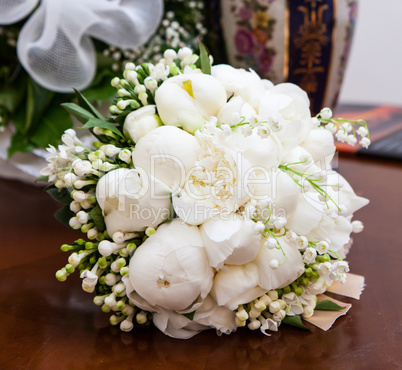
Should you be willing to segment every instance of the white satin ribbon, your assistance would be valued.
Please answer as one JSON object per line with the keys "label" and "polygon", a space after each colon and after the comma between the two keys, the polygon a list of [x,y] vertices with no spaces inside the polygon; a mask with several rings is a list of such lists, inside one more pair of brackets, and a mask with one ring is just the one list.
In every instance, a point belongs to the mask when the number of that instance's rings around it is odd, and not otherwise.
{"label": "white satin ribbon", "polygon": [[[31,77],[44,87],[57,92],[71,92],[72,88],[83,89],[89,85],[93,78],[96,71],[96,58],[95,49],[91,37],[96,38],[117,47],[133,49],[145,43],[156,30],[161,20],[163,12],[163,0],[42,0],[39,6],[23,27],[18,38],[17,53],[20,61]],[[31,12],[39,0],[0,0],[0,24],[10,24],[22,19]]]}

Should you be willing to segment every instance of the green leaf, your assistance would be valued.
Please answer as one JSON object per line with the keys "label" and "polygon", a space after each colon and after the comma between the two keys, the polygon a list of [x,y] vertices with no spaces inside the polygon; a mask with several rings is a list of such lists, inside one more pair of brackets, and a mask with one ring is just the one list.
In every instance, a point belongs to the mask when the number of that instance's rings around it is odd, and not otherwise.
{"label": "green leaf", "polygon": [[102,211],[99,205],[97,204],[89,213],[89,215],[92,219],[95,225],[99,232],[103,232],[106,228]]}
{"label": "green leaf", "polygon": [[60,190],[53,186],[49,188],[46,191],[52,198],[61,203],[68,205],[72,202],[72,199],[70,195],[70,192],[65,188],[60,189]]}
{"label": "green leaf", "polygon": [[10,113],[14,113],[18,107],[25,97],[26,85],[26,75],[20,73],[20,76],[16,80],[11,83],[0,84],[0,106],[4,106],[5,109]]}
{"label": "green leaf", "polygon": [[93,118],[91,118],[85,125],[80,128],[83,129],[88,129],[92,128],[97,127],[110,130],[111,131],[119,136],[124,139],[124,137],[122,133],[111,123],[103,119]]}
{"label": "green leaf", "polygon": [[66,111],[60,106],[58,101],[56,101],[46,110],[41,118],[40,123],[35,129],[30,136],[30,141],[35,145],[42,148],[46,147],[50,144],[56,146],[60,141],[60,139],[64,131],[72,127],[73,123],[70,117]]}
{"label": "green leaf", "polygon": [[64,224],[68,227],[70,228],[69,224],[69,220],[76,215],[71,211],[69,207],[70,206],[66,206],[60,209],[55,212],[54,216],[56,219],[58,221]]}
{"label": "green leaf", "polygon": [[328,300],[324,300],[324,301],[317,302],[315,309],[318,310],[331,310],[338,311],[344,309],[345,307],[340,306],[332,301]]}
{"label": "green leaf", "polygon": [[12,136],[10,145],[8,148],[8,158],[11,158],[14,153],[19,152],[28,152],[34,149],[34,147],[29,141],[27,137],[22,134],[18,132]]}
{"label": "green leaf", "polygon": [[100,112],[82,95],[82,93],[75,89],[73,90],[75,91],[78,101],[79,105],[85,109],[91,112],[97,117],[100,119],[102,119],[104,118]]}
{"label": "green leaf", "polygon": [[94,115],[85,109],[78,105],[74,103],[64,103],[60,105],[71,115],[78,119],[78,121],[84,124],[90,119],[95,117]]}
{"label": "green leaf", "polygon": [[200,65],[201,71],[205,74],[211,74],[211,66],[209,58],[209,53],[207,49],[204,44],[200,42],[199,44],[200,52]]}
{"label": "green leaf", "polygon": [[305,326],[302,322],[301,317],[297,315],[293,316],[285,316],[285,317],[282,321],[282,323],[292,326],[296,327],[303,330],[310,331],[310,329]]}
{"label": "green leaf", "polygon": [[194,315],[195,315],[195,311],[185,314],[182,315],[186,317],[190,320],[193,321]]}
{"label": "green leaf", "polygon": [[47,182],[49,182],[49,176],[45,175],[43,175],[38,177],[34,180],[36,181]]}
{"label": "green leaf", "polygon": [[54,96],[54,93],[44,88],[39,85],[34,81],[32,79],[28,79],[27,88],[26,112],[25,123],[23,130],[23,133],[27,133],[30,128],[40,121],[41,117],[44,112],[48,107]]}

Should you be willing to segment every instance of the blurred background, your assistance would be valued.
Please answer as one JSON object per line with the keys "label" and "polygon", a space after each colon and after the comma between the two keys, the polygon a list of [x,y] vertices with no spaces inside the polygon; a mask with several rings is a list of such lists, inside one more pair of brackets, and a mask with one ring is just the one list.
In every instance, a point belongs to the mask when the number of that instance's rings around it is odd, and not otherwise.
{"label": "blurred background", "polygon": [[352,48],[340,96],[340,103],[387,104],[402,106],[402,50],[400,46],[402,34],[402,1],[398,0],[361,0],[359,4],[358,16]]}

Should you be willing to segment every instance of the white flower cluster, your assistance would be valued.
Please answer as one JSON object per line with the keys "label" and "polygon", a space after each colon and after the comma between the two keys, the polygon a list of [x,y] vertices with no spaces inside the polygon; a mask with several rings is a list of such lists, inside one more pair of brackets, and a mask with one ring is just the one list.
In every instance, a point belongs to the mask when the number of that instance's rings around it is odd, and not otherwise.
{"label": "white flower cluster", "polygon": [[[84,290],[92,292],[99,283],[96,300],[107,311],[120,311],[110,321],[125,330],[131,330],[134,317],[138,323],[146,323],[150,311],[155,325],[166,334],[178,338],[188,338],[205,329],[214,328],[219,332],[230,333],[247,324],[250,329],[276,330],[286,315],[311,316],[314,311],[316,294],[323,292],[334,281],[345,281],[348,264],[344,262],[351,233],[362,231],[362,222],[352,220],[353,213],[369,202],[357,196],[347,181],[330,168],[335,149],[331,128],[332,113],[326,109],[316,118],[311,117],[306,93],[289,82],[275,86],[269,81],[260,79],[255,73],[222,65],[212,66],[212,75],[204,74],[195,64],[198,58],[186,47],[177,52],[168,49],[159,63],[136,66],[127,63],[123,81],[117,77],[111,82],[118,90],[119,98],[111,113],[125,117],[123,130],[130,146],[126,148],[108,144],[69,159],[70,167],[66,172],[59,164],[60,153],[52,161],[47,171],[64,183],[59,187],[74,186],[72,211],[77,215],[70,220],[71,226],[86,232],[98,241],[82,247],[77,243],[65,249],[77,251],[70,256],[69,265],[58,272],[61,281],[75,267],[80,267]],[[85,204],[94,200],[100,206],[107,232],[88,232],[94,227]],[[365,136],[363,125],[357,132]],[[98,137],[106,132],[94,132]],[[344,124],[339,130],[348,130]]]}
{"label": "white flower cluster", "polygon": [[[318,115],[321,119],[321,122],[326,123],[325,129],[334,134],[337,140],[342,143],[346,143],[353,146],[357,143],[357,139],[356,135],[359,135],[361,138],[359,143],[363,148],[367,148],[371,143],[369,137],[369,133],[366,122],[360,120],[358,121],[346,121],[340,118],[332,118],[332,113],[331,109],[326,107],[322,109]],[[359,128],[356,130],[352,124],[359,125]]]}

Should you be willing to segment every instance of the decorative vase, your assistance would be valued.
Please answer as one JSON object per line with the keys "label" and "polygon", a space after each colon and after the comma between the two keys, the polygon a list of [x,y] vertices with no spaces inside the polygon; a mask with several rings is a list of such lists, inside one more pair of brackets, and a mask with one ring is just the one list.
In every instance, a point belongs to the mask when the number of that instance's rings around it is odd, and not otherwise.
{"label": "decorative vase", "polygon": [[214,53],[220,57],[220,61],[226,61],[236,67],[253,68],[261,77],[270,79],[273,83],[292,82],[303,88],[310,96],[312,114],[316,113],[324,106],[335,107],[344,74],[352,40],[357,8],[357,0],[209,0],[208,4],[211,35]]}

